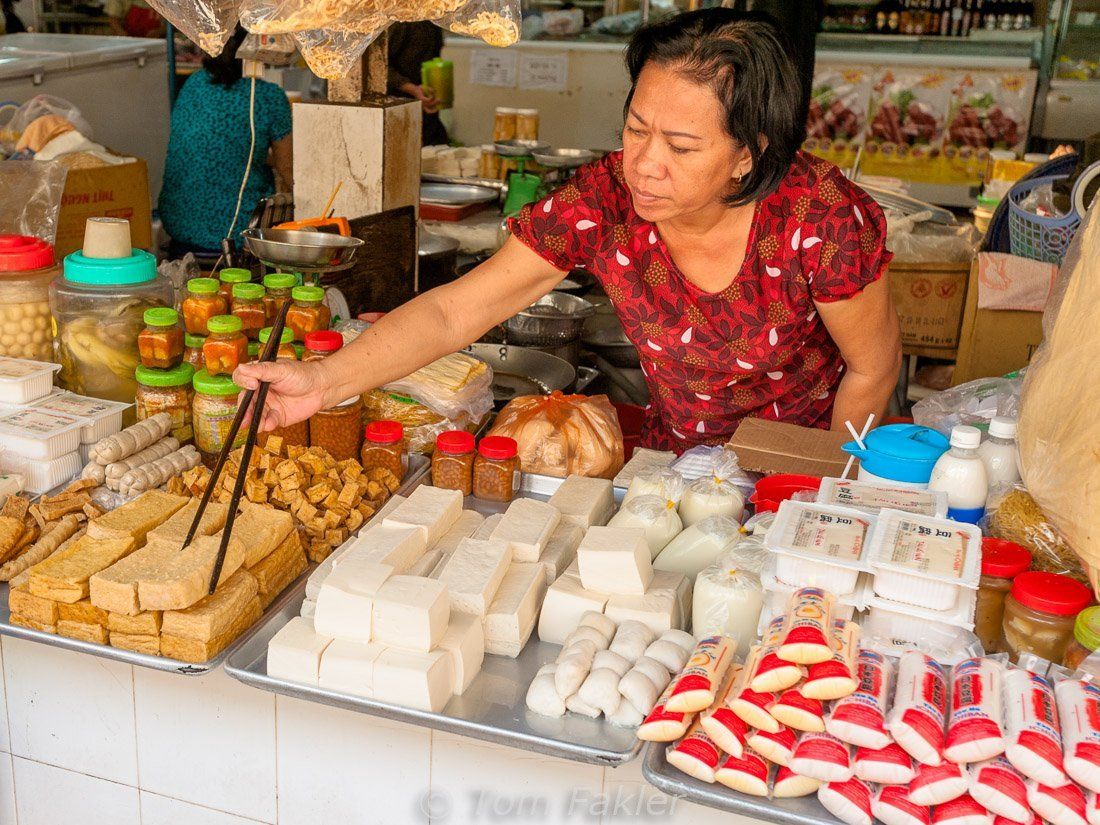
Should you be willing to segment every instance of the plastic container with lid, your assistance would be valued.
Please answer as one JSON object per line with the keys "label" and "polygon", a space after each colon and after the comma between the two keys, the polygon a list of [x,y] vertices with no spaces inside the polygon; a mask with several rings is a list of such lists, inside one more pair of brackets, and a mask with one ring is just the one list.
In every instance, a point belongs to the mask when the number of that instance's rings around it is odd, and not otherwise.
{"label": "plastic container with lid", "polygon": [[974,525],[885,509],[878,514],[875,528],[870,538],[867,560],[874,573],[874,592],[881,597],[906,604],[918,605],[935,610],[951,610],[959,603],[959,588],[975,590],[979,583],[981,559],[981,530]]}
{"label": "plastic container with lid", "polygon": [[1068,576],[1037,571],[1027,571],[1016,576],[1005,602],[1003,626],[1002,649],[1015,663],[1021,653],[1030,653],[1052,662],[1061,662],[1073,635],[1076,615],[1092,602],[1092,593],[1086,586]]}
{"label": "plastic container with lid", "polygon": [[239,283],[232,286],[231,314],[241,320],[243,333],[251,340],[256,340],[260,331],[266,324],[265,308],[263,303],[264,293],[264,287],[258,284],[250,283]]}
{"label": "plastic container with lid", "polygon": [[12,453],[27,459],[52,460],[78,450],[84,421],[72,416],[30,408],[4,412],[0,417],[0,450]]}
{"label": "plastic container with lid", "polygon": [[948,439],[933,429],[912,424],[889,424],[871,430],[864,439],[865,449],[860,449],[855,441],[843,445],[842,449],[860,459],[859,480],[882,479],[920,486],[928,483],[935,463],[948,448]]}
{"label": "plastic container with lid", "polygon": [[390,471],[400,479],[404,477],[408,459],[404,447],[404,428],[399,422],[386,420],[372,421],[366,425],[360,459],[364,469],[368,470],[375,467],[381,467]]}
{"label": "plastic container with lid", "polygon": [[[280,343],[276,355],[276,360],[286,360],[297,361],[297,353],[292,344],[293,338],[293,332],[285,327],[281,330]],[[265,327],[259,331],[258,341],[261,348],[266,347],[272,331],[272,327]]]}
{"label": "plastic container with lid", "polygon": [[472,482],[473,466],[476,449],[474,435],[464,430],[452,430],[441,433],[436,439],[431,461],[432,483],[435,487],[458,490],[465,495],[472,494]]}
{"label": "plastic container with lid", "polygon": [[[237,401],[241,388],[227,375],[211,375],[205,370],[200,370],[194,374],[192,382],[194,392],[193,409],[194,442],[207,466],[212,466],[228,437],[237,409]],[[243,444],[247,434],[247,428],[241,427],[233,447]]]}
{"label": "plastic container with lid", "polygon": [[[1082,610],[1077,616],[1074,623],[1073,638],[1068,646],[1062,662],[1063,666],[1073,671],[1079,669],[1086,660],[1100,648],[1100,607],[1093,606]],[[1090,662],[1090,670],[1094,670],[1092,663]]]}
{"label": "plastic container with lid", "polygon": [[967,425],[957,425],[952,429],[949,452],[940,457],[935,464],[929,483],[929,489],[943,491],[948,495],[948,517],[960,522],[977,523],[984,514],[989,491],[988,477],[985,466],[978,453],[982,435],[977,428]]}
{"label": "plastic container with lid", "polygon": [[978,454],[986,468],[988,482],[990,489],[1000,485],[1014,484],[1021,479],[1018,461],[1018,454],[1016,442],[1017,422],[1013,417],[995,416],[989,424],[988,436],[978,448]]}
{"label": "plastic container with lid", "polygon": [[230,267],[220,270],[218,279],[219,283],[218,292],[230,307],[232,305],[233,289],[235,285],[239,284],[250,283],[252,275],[248,269]]}
{"label": "plastic container with lid", "polygon": [[510,502],[519,490],[521,485],[521,475],[517,443],[514,439],[504,436],[487,436],[478,444],[478,453],[475,458],[473,472],[473,495],[478,498],[491,501]]}
{"label": "plastic container with lid", "polygon": [[63,275],[50,284],[50,303],[55,322],[59,361],[63,364],[57,380],[61,386],[78,394],[127,402],[133,401],[136,389],[134,371],[139,364],[138,337],[145,325],[144,314],[146,309],[157,306],[171,306],[174,302],[174,287],[169,279],[157,273],[155,256],[135,248],[127,258],[93,258],[76,251],[65,258]]}
{"label": "plastic container with lid", "polygon": [[169,413],[172,425],[170,434],[178,439],[182,445],[191,442],[194,437],[192,414],[193,400],[192,382],[196,370],[189,364],[183,363],[169,370],[159,370],[142,367],[137,368],[135,376],[138,387],[135,397],[136,417],[140,421],[162,412]]}
{"label": "plastic container with lid", "polygon": [[818,503],[849,507],[875,515],[883,509],[890,509],[939,518],[947,517],[947,495],[941,491],[932,491],[888,486],[888,484],[833,478],[823,478],[816,498]]}
{"label": "plastic container with lid", "polygon": [[122,426],[123,413],[131,404],[87,397],[65,392],[59,392],[51,395],[34,405],[36,409],[68,415],[82,420],[81,444],[92,444],[120,430]]}
{"label": "plastic container with lid", "polygon": [[49,301],[49,285],[62,271],[55,262],[54,249],[50,244],[32,236],[0,234],[0,355],[35,360],[52,360],[52,323]]}
{"label": "plastic container with lid", "polygon": [[292,289],[297,285],[298,279],[295,275],[288,273],[273,273],[265,276],[263,280],[263,285],[265,292],[263,299],[265,311],[265,325],[273,325],[283,304],[291,300]]}
{"label": "plastic container with lid", "polygon": [[765,545],[777,555],[776,574],[778,579],[788,585],[821,587],[838,596],[847,595],[855,588],[860,572],[867,569],[866,557],[875,517],[858,511],[839,507],[788,500],[781,503],[773,523],[766,534]]}
{"label": "plastic container with lid", "polygon": [[998,653],[1001,641],[1005,599],[1011,588],[1014,578],[1028,569],[1031,563],[1031,553],[1017,543],[997,538],[987,537],[982,539],[982,553],[981,574],[977,595],[974,630],[987,654]]}
{"label": "plastic container with lid", "polygon": [[161,369],[170,369],[183,361],[184,347],[184,333],[178,324],[179,318],[176,310],[166,307],[155,307],[145,311],[143,318],[145,325],[138,338],[139,354],[141,364],[146,367]]}
{"label": "plastic container with lid", "polygon": [[230,314],[211,318],[208,324],[210,333],[203,345],[203,350],[205,369],[211,376],[220,375],[231,375],[239,365],[248,361],[248,341],[242,331],[242,321],[237,317]]}
{"label": "plastic container with lid", "polygon": [[[360,458],[363,443],[362,402],[359,396],[355,396],[334,407],[314,413],[309,420],[309,435],[311,447],[322,447],[337,461]],[[404,474],[398,474],[399,479]]]}
{"label": "plastic container with lid", "polygon": [[302,361],[309,361],[326,357],[342,348],[344,344],[342,334],[329,330],[318,330],[306,334],[303,341],[305,349]]}
{"label": "plastic container with lid", "polygon": [[53,375],[62,368],[58,364],[0,356],[0,403],[4,404],[25,405],[47,396],[53,391]]}
{"label": "plastic container with lid", "polygon": [[211,318],[229,313],[229,301],[219,293],[219,282],[212,278],[194,278],[187,282],[187,296],[182,303],[185,331],[194,335],[206,336],[209,332],[208,323]]}
{"label": "plastic container with lid", "polygon": [[763,478],[756,484],[753,492],[750,496],[749,502],[754,505],[756,514],[767,512],[776,512],[781,502],[792,498],[795,494],[819,489],[822,479],[815,476],[796,474],[774,474]]}
{"label": "plastic container with lid", "polygon": [[188,333],[184,333],[184,354],[183,361],[193,366],[196,370],[204,367],[204,361],[202,351],[202,347],[205,342],[206,336]]}
{"label": "plastic container with lid", "polygon": [[292,289],[292,305],[287,312],[286,325],[292,329],[296,341],[304,341],[306,335],[311,332],[328,329],[331,317],[328,307],[323,304],[325,293],[323,288],[312,286],[299,286]]}
{"label": "plastic container with lid", "polygon": [[77,475],[84,464],[79,451],[65,454],[56,458],[48,460],[26,458],[12,454],[5,454],[0,460],[4,472],[19,474],[23,480],[23,491],[36,495],[46,493],[63,483],[72,479]]}

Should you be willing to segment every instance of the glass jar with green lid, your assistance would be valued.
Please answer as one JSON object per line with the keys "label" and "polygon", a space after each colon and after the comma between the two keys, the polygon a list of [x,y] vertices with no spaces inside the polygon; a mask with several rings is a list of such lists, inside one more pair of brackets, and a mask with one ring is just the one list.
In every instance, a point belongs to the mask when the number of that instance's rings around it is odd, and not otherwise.
{"label": "glass jar with green lid", "polygon": [[184,349],[183,330],[178,326],[179,316],[175,310],[167,307],[156,307],[145,310],[143,317],[146,326],[139,335],[138,340],[139,355],[142,366],[160,369],[170,369],[182,362]]}
{"label": "glass jar with green lid", "polygon": [[168,413],[172,421],[171,435],[178,439],[181,445],[191,443],[194,435],[192,418],[193,394],[192,385],[195,369],[189,363],[182,363],[170,369],[158,369],[139,366],[135,370],[136,389],[134,400],[137,420],[143,420],[162,412]]}
{"label": "glass jar with green lid", "polygon": [[250,270],[239,268],[224,268],[219,273],[219,291],[229,306],[231,305],[232,297],[232,290],[234,285],[251,282],[252,274]]}
{"label": "glass jar with green lid", "polygon": [[[292,331],[284,326],[280,338],[280,343],[276,355],[276,360],[288,360],[297,361],[297,353],[292,343],[293,339],[293,335]],[[272,327],[265,327],[259,331],[259,344],[261,353],[268,343],[272,331]]]}
{"label": "glass jar with green lid", "polygon": [[240,319],[242,323],[242,330],[249,340],[256,340],[259,332],[265,325],[265,311],[263,301],[265,290],[262,285],[251,283],[242,283],[233,285],[232,314]]}
{"label": "glass jar with green lid", "polygon": [[210,319],[208,326],[210,333],[203,345],[203,351],[205,370],[212,376],[223,375],[230,376],[239,365],[248,361],[248,341],[242,331],[242,321],[234,315],[221,315]]}
{"label": "glass jar with green lid", "polygon": [[187,296],[182,303],[185,331],[194,335],[208,335],[208,323],[211,317],[228,314],[229,310],[229,302],[220,294],[218,281],[212,278],[194,278],[187,282]]}
{"label": "glass jar with green lid", "polygon": [[263,280],[263,285],[266,291],[264,296],[265,322],[268,326],[273,325],[276,318],[283,305],[292,299],[291,292],[298,283],[298,277],[290,273],[273,273],[265,276]]}
{"label": "glass jar with green lid", "polygon": [[[194,391],[193,408],[194,441],[206,466],[212,466],[228,438],[232,423],[237,411],[237,399],[241,390],[228,375],[212,375],[205,370],[200,370],[194,374],[192,383]],[[243,444],[247,434],[247,428],[241,427],[233,447]]]}
{"label": "glass jar with green lid", "polygon": [[184,355],[183,359],[184,363],[191,364],[196,370],[204,368],[205,364],[202,352],[202,347],[205,341],[205,336],[186,333],[184,335]]}
{"label": "glass jar with green lid", "polygon": [[292,305],[287,312],[286,325],[294,332],[294,341],[304,341],[306,335],[311,332],[328,329],[331,318],[329,309],[323,303],[325,293],[323,288],[312,286],[299,286],[292,290]]}
{"label": "glass jar with green lid", "polygon": [[[1062,662],[1063,666],[1073,671],[1081,668],[1082,664],[1100,648],[1100,606],[1092,606],[1083,610],[1077,615],[1074,623],[1073,636],[1067,648]],[[1095,663],[1100,666],[1100,661]]]}

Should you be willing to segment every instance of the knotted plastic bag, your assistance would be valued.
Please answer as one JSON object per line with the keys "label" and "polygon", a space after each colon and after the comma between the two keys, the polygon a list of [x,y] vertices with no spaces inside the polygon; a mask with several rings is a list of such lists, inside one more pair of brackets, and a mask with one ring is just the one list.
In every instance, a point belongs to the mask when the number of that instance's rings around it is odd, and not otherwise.
{"label": "knotted plastic bag", "polygon": [[739,468],[735,454],[724,450],[715,461],[711,474],[703,476],[689,484],[680,501],[680,514],[685,526],[689,526],[708,517],[715,516],[726,516],[740,521],[743,513],[745,497],[734,481],[745,474]]}
{"label": "knotted plastic bag", "polygon": [[682,522],[676,510],[675,502],[656,495],[641,495],[624,504],[608,523],[610,527],[637,528],[644,530],[651,557],[655,558],[682,530]]}

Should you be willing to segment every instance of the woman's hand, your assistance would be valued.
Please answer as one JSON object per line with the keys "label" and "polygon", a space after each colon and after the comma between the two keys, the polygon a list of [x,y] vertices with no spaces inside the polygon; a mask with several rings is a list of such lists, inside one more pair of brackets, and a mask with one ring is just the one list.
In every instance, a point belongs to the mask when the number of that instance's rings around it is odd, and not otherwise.
{"label": "woman's hand", "polygon": [[405,83],[400,88],[402,92],[413,98],[421,101],[424,111],[429,114],[433,114],[439,111],[440,101],[434,97],[434,93],[430,94],[430,90],[426,90],[423,86],[412,83]]}
{"label": "woman's hand", "polygon": [[260,431],[267,432],[279,427],[285,427],[305,420],[325,406],[327,384],[321,371],[313,364],[293,364],[283,361],[266,363],[252,363],[239,366],[233,375],[234,383],[246,390],[258,389],[260,381],[267,381],[270,385],[260,423]]}

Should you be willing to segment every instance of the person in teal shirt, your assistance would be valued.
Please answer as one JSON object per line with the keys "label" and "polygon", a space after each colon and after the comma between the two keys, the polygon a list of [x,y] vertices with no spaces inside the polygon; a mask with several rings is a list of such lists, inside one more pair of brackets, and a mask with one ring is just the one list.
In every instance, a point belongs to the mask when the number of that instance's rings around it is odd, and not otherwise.
{"label": "person in teal shirt", "polygon": [[[170,255],[178,258],[188,251],[198,254],[219,254],[222,240],[229,234],[242,181],[248,164],[250,141],[249,113],[252,79],[242,78],[242,63],[235,55],[246,33],[239,27],[217,58],[204,58],[202,68],[185,81],[173,109],[163,183],[159,200],[159,213],[165,229],[171,238]],[[240,246],[240,235],[258,201],[275,193],[277,176],[280,191],[292,191],[291,111],[285,92],[278,86],[259,79],[255,80],[255,149],[232,239]]]}

